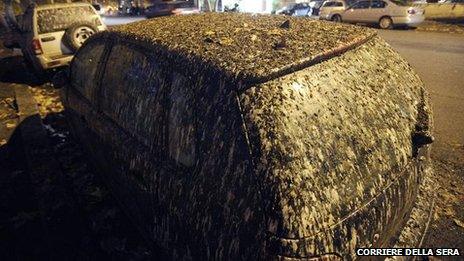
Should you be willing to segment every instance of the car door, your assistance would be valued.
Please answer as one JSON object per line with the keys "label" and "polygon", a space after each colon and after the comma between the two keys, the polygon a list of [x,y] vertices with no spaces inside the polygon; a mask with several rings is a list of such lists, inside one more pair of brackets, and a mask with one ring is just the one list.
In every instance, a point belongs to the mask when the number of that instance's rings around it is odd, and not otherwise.
{"label": "car door", "polygon": [[371,5],[369,10],[368,15],[369,22],[374,23],[380,22],[379,21],[382,16],[388,15],[387,8],[387,3],[381,0],[373,0],[372,2],[371,0]]}
{"label": "car door", "polygon": [[94,131],[91,130],[93,126],[88,124],[95,121],[97,112],[97,108],[95,102],[100,80],[100,74],[103,64],[105,55],[109,47],[102,41],[93,41],[88,44],[79,52],[75,56],[70,66],[70,85],[64,89],[64,97],[63,102],[67,105],[70,121],[74,130],[82,136],[88,137],[86,141],[94,139]]}
{"label": "car door", "polygon": [[[98,96],[99,118],[95,120],[94,128],[103,141],[104,147],[99,149],[103,156],[101,160],[106,166],[106,178],[113,190],[117,191],[118,201],[128,209],[128,214],[135,222],[143,227],[142,231],[152,231],[153,221],[149,219],[153,216],[153,211],[158,212],[155,196],[159,184],[158,180],[163,166],[165,151],[165,116],[164,95],[165,77],[156,60],[149,51],[134,44],[118,41],[109,53],[102,79],[102,83]],[[152,234],[143,236],[152,237]]]}
{"label": "car door", "polygon": [[366,16],[370,7],[370,1],[359,1],[347,9],[342,15],[342,19],[343,21],[352,22],[365,22],[368,20]]}

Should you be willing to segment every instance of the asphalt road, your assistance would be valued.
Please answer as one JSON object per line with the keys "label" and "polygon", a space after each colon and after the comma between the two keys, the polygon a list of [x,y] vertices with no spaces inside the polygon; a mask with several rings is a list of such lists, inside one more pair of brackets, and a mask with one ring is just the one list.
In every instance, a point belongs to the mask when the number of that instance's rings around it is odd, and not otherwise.
{"label": "asphalt road", "polygon": [[379,30],[379,35],[383,38],[409,62],[423,80],[430,95],[434,117],[434,135],[436,139],[433,145],[432,157],[434,161],[435,175],[438,193],[437,202],[437,211],[428,236],[424,244],[430,247],[459,247],[464,253],[464,35],[459,35],[443,33],[421,32],[410,30]]}
{"label": "asphalt road", "polygon": [[437,139],[441,142],[445,142],[449,144],[464,144],[464,39],[464,35],[458,35],[439,33],[407,31],[397,30],[379,30],[379,34],[413,66],[424,82],[431,96],[435,119],[435,134]]}

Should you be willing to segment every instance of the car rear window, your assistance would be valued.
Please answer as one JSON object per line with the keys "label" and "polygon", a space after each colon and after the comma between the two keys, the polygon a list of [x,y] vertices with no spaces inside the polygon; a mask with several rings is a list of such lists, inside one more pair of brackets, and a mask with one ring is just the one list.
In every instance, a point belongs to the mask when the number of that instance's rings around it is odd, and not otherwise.
{"label": "car rear window", "polygon": [[100,26],[101,24],[97,14],[91,6],[75,6],[71,7],[67,7],[39,10],[38,9],[37,14],[38,34],[47,33],[65,30],[71,26],[71,25],[79,22],[92,24],[96,26]]}

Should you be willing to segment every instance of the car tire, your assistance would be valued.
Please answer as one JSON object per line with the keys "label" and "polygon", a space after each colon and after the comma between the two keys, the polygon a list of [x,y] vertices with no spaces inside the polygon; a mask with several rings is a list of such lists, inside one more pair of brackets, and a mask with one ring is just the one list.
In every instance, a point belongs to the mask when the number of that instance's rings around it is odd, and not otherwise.
{"label": "car tire", "polygon": [[392,29],[393,27],[393,22],[391,18],[389,17],[382,17],[379,21],[379,27],[382,29]]}
{"label": "car tire", "polygon": [[98,32],[98,30],[94,25],[87,23],[76,23],[68,28],[65,32],[63,39],[63,40],[65,44],[71,51],[76,52],[88,38],[97,32]]}
{"label": "car tire", "polygon": [[342,22],[342,19],[340,15],[338,14],[336,14],[331,17],[331,21],[336,22]]}

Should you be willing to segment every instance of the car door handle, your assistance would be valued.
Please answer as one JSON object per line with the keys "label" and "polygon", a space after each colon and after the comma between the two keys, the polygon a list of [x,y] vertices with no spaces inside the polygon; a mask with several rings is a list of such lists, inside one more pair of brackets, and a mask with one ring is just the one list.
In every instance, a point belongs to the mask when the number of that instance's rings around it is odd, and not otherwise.
{"label": "car door handle", "polygon": [[52,41],[56,39],[54,36],[51,36],[42,38],[41,39],[42,42],[47,42]]}

